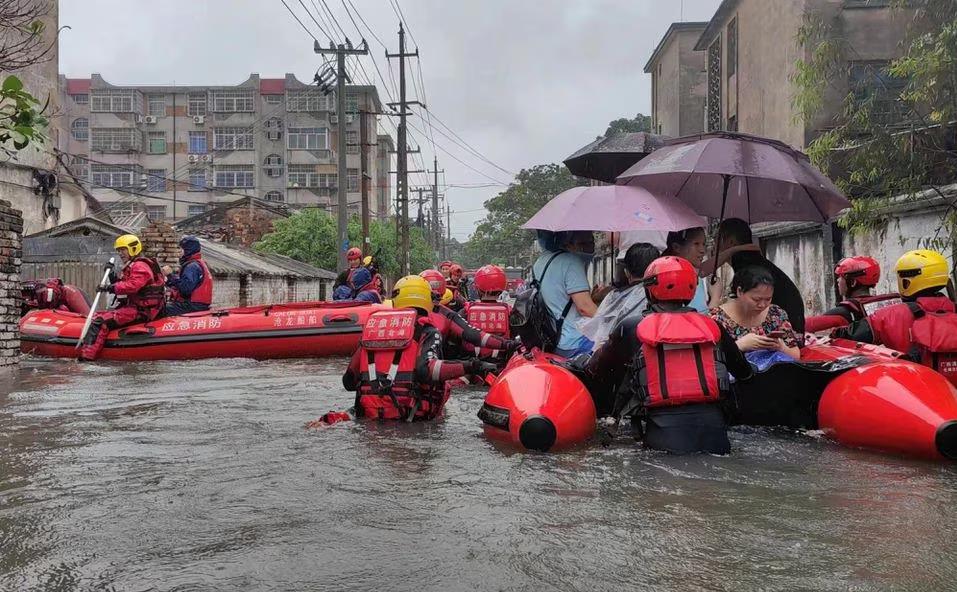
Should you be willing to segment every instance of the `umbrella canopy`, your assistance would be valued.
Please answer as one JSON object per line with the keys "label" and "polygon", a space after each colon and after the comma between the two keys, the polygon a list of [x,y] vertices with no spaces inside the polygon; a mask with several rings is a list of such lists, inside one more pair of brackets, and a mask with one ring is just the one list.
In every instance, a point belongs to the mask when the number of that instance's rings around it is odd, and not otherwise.
{"label": "umbrella canopy", "polygon": [[749,222],[796,221],[825,222],[850,206],[850,202],[832,182],[810,163],[806,155],[778,141],[740,133],[717,132],[674,139],[618,176],[618,183],[643,187],[655,195],[675,197],[700,214],[721,219],[735,217]]}
{"label": "umbrella canopy", "polygon": [[590,143],[574,153],[563,161],[566,166],[573,175],[609,183],[614,183],[618,175],[664,144],[666,137],[644,132],[614,134],[606,138],[600,138]]}
{"label": "umbrella canopy", "polygon": [[522,228],[556,231],[588,230],[597,231],[674,231],[706,225],[706,219],[676,200],[669,198],[657,198],[642,188],[616,185],[576,187],[563,192],[550,201],[522,226]]}

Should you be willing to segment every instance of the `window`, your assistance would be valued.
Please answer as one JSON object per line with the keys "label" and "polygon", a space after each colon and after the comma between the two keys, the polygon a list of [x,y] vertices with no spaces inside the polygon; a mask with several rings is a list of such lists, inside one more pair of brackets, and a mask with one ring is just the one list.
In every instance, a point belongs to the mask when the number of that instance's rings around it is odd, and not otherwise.
{"label": "window", "polygon": [[266,104],[275,105],[281,104],[283,97],[282,95],[278,95],[272,94],[274,95],[263,95]]}
{"label": "window", "polygon": [[94,184],[105,187],[116,188],[125,188],[134,187],[134,177],[138,168],[134,165],[113,165],[91,164],[91,179]]}
{"label": "window", "polygon": [[91,105],[91,111],[96,112],[112,112],[135,113],[142,113],[142,94],[138,91],[131,89],[102,89],[91,91],[90,95]]}
{"label": "window", "polygon": [[347,192],[359,192],[359,174],[358,169],[347,169]]}
{"label": "window", "polygon": [[208,140],[206,131],[189,131],[189,139],[188,152],[191,154],[207,154],[207,142]]}
{"label": "window", "polygon": [[358,113],[359,109],[359,99],[358,94],[354,93],[347,93],[345,100],[345,106],[346,112],[350,114],[354,114]]}
{"label": "window", "polygon": [[89,175],[89,162],[86,154],[77,154],[72,157],[71,164],[71,168],[74,175],[82,179],[86,179]]}
{"label": "window", "polygon": [[252,90],[216,90],[211,92],[211,110],[215,112],[250,112],[254,111],[254,96]]}
{"label": "window", "polygon": [[264,162],[264,166],[265,174],[270,177],[278,177],[282,176],[283,170],[282,164],[283,164],[281,155],[272,154],[265,157]]}
{"label": "window", "polygon": [[191,116],[205,116],[207,111],[207,98],[206,93],[190,93],[188,96],[188,106],[187,113]]}
{"label": "window", "polygon": [[280,140],[282,136],[283,121],[277,117],[273,117],[266,120],[264,124],[264,129],[267,139],[275,141]]}
{"label": "window", "polygon": [[189,191],[205,191],[207,188],[207,176],[205,168],[195,168],[193,169],[189,169]]}
{"label": "window", "polygon": [[319,187],[319,175],[316,170],[316,166],[308,164],[304,165],[300,164],[290,164],[288,174],[288,184],[291,186],[296,185],[299,187]]}
{"label": "window", "polygon": [[151,205],[146,207],[146,212],[148,220],[153,221],[162,220],[166,218],[167,207],[164,205]]}
{"label": "window", "polygon": [[78,105],[89,105],[89,94],[75,94],[70,96],[74,103]]}
{"label": "window", "polygon": [[148,152],[151,154],[166,154],[166,139],[165,132],[159,131],[157,132],[148,132]]}
{"label": "window", "polygon": [[147,104],[148,108],[148,115],[159,117],[162,117],[166,115],[166,98],[162,95],[149,95]]}
{"label": "window", "polygon": [[323,173],[319,175],[319,181],[318,186],[321,188],[333,189],[338,187],[337,177],[337,173]]}
{"label": "window", "polygon": [[334,108],[333,95],[325,95],[318,89],[305,89],[307,90],[288,91],[286,97],[286,110],[292,112],[314,112],[330,110]]}
{"label": "window", "polygon": [[887,72],[888,61],[859,61],[850,63],[849,74],[849,86],[856,104],[862,107],[869,107],[874,120],[886,125],[906,123],[906,114],[898,99],[909,81],[892,76]]}
{"label": "window", "polygon": [[707,79],[706,116],[707,132],[721,130],[721,94],[722,90],[721,71],[721,46],[719,37],[708,47],[707,64]]}
{"label": "window", "polygon": [[166,169],[146,169],[146,178],[147,192],[162,192],[166,191]]}
{"label": "window", "polygon": [[346,154],[358,154],[360,151],[359,135],[357,131],[346,131]]}
{"label": "window", "polygon": [[271,191],[266,193],[264,197],[267,202],[285,202],[284,197],[282,193],[278,191]]}
{"label": "window", "polygon": [[214,128],[214,150],[253,150],[253,137],[252,128]]}
{"label": "window", "polygon": [[254,169],[253,165],[222,165],[215,168],[215,186],[220,187],[229,188],[233,187],[240,188],[250,188],[254,186]]}
{"label": "window", "polygon": [[135,128],[94,128],[90,131],[91,137],[91,149],[95,151],[110,152],[122,152],[137,151],[141,150],[142,136]]}
{"label": "window", "polygon": [[86,118],[76,118],[71,125],[71,133],[73,138],[78,141],[89,141],[89,120]]}
{"label": "window", "polygon": [[187,216],[190,217],[200,215],[206,212],[206,206],[202,204],[192,204],[187,206]]}
{"label": "window", "polygon": [[886,7],[891,5],[891,0],[844,0],[844,8],[873,8]]}
{"label": "window", "polygon": [[328,149],[328,132],[327,128],[289,128],[287,135],[287,148],[291,150],[324,150]]}
{"label": "window", "polygon": [[727,30],[727,64],[726,69],[728,79],[736,73],[737,58],[738,34],[737,20],[735,17],[729,24]]}

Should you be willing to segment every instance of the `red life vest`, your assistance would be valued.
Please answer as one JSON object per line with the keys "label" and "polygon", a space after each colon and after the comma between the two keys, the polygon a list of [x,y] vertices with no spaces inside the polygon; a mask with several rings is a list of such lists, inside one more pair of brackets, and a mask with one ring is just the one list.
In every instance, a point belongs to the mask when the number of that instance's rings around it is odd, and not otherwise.
{"label": "red life vest", "polygon": [[370,418],[411,420],[418,419],[430,419],[439,415],[450,393],[450,387],[446,382],[439,385],[421,385],[415,379],[415,367],[419,352],[419,344],[415,336],[416,327],[430,324],[427,317],[419,317],[416,311],[407,309],[379,311],[370,315],[361,335],[359,346],[360,374],[355,407],[357,415]]}
{"label": "red life vest", "polygon": [[[908,303],[901,303],[880,309],[869,316],[868,320],[875,342],[900,352],[907,353],[912,349],[912,337],[911,332],[915,321],[915,317]],[[924,312],[929,314],[943,312],[953,313],[955,309],[954,303],[945,296],[918,297],[915,302]]]}
{"label": "red life vest", "polygon": [[641,385],[645,396],[645,406],[649,408],[717,402],[721,396],[715,352],[715,345],[719,342],[721,333],[717,324],[711,318],[693,311],[683,312],[650,314],[639,323],[636,330],[644,360],[646,383]]}
{"label": "red life vest", "polygon": [[63,282],[58,278],[52,278],[45,280],[42,286],[37,286],[35,293],[36,308],[43,309],[60,309],[63,302]]}
{"label": "red life vest", "polygon": [[901,302],[900,294],[895,293],[874,295],[856,297],[850,297],[838,304],[844,307],[851,311],[853,320],[857,320],[867,317],[881,309]]}
{"label": "red life vest", "polygon": [[957,316],[951,304],[950,310],[925,311],[922,306],[909,302],[911,313],[915,316],[911,330],[912,342],[910,357],[924,365],[929,366],[949,380],[953,384],[957,387]]}
{"label": "red life vest", "polygon": [[[469,325],[479,330],[489,334],[506,338],[510,337],[509,318],[511,311],[509,304],[498,302],[472,301],[464,305],[465,318]],[[501,351],[487,348],[479,348],[469,343],[462,343],[465,350],[480,357],[497,357]]]}
{"label": "red life vest", "polygon": [[196,253],[187,259],[181,267],[181,271],[190,263],[195,263],[199,264],[202,270],[202,276],[200,284],[195,288],[188,298],[183,296],[177,289],[171,287],[170,296],[171,301],[185,302],[187,301],[192,303],[210,305],[212,301],[213,281],[212,276],[200,253]]}
{"label": "red life vest", "polygon": [[152,320],[161,311],[165,304],[165,278],[158,263],[154,259],[142,256],[136,256],[123,269],[122,280],[128,280],[133,266],[138,263],[145,263],[150,269],[152,276],[150,282],[136,293],[127,296],[127,303],[138,308]]}

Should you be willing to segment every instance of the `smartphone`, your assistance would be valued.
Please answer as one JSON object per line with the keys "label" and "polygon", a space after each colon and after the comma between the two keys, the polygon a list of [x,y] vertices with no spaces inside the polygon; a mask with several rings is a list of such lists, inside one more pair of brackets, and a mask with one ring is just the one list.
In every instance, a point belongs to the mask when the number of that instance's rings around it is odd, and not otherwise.
{"label": "smartphone", "polygon": [[773,339],[779,339],[783,338],[788,334],[784,331],[773,331],[769,333],[766,336]]}

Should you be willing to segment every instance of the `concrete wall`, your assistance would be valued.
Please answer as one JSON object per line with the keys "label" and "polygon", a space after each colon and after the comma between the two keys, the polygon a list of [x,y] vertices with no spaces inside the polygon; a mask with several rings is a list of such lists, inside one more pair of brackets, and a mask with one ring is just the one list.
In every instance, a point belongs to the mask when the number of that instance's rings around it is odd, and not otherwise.
{"label": "concrete wall", "polygon": [[654,111],[653,132],[674,137],[678,135],[680,127],[680,111],[679,90],[680,70],[679,66],[680,48],[674,36],[664,48],[652,70],[654,101]]}
{"label": "concrete wall", "polygon": [[678,72],[678,79],[679,123],[675,133],[663,132],[674,137],[695,134],[703,132],[705,128],[705,105],[707,90],[706,52],[693,51],[701,31],[697,31],[682,31],[678,33],[676,43],[679,49]]}
{"label": "concrete wall", "polygon": [[233,274],[214,274],[215,279],[213,301],[212,307],[232,307],[323,300],[331,299],[332,291],[332,280],[300,280],[293,278],[279,277],[241,276]]}

